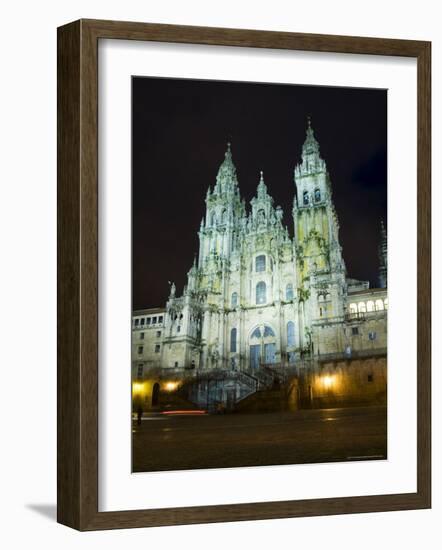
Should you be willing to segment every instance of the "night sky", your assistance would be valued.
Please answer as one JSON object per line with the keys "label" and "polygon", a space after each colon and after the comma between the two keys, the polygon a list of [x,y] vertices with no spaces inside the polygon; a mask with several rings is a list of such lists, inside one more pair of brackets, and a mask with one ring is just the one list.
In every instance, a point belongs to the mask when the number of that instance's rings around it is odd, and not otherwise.
{"label": "night sky", "polygon": [[186,275],[198,250],[198,232],[201,219],[205,214],[205,197],[209,184],[213,189],[219,165],[223,161],[227,142],[231,141],[233,159],[236,166],[241,194],[247,204],[255,194],[259,179],[259,171],[263,170],[268,192],[284,210],[284,221],[293,237],[292,205],[294,193],[293,169],[300,160],[308,115],[332,180],[333,197],[340,224],[340,239],[349,276],[370,281],[371,286],[377,286],[378,266],[377,252],[381,218],[387,222],[387,92],[383,90],[246,83],[134,77],[133,82],[133,309],[164,306],[169,292],[168,281],[175,281],[179,295],[186,281]]}

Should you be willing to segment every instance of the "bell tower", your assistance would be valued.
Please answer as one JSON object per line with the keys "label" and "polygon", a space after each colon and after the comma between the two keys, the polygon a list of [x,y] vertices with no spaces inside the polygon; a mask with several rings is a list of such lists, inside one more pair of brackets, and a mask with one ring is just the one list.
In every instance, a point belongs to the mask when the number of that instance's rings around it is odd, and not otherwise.
{"label": "bell tower", "polygon": [[198,267],[202,269],[207,262],[214,258],[228,258],[237,245],[237,237],[239,220],[243,213],[244,207],[241,201],[236,170],[233,161],[230,142],[228,142],[224,160],[219,168],[213,190],[209,187],[206,196],[206,215],[201,222],[199,234],[200,244]]}
{"label": "bell tower", "polygon": [[339,239],[339,224],[332,198],[332,191],[330,178],[325,161],[321,158],[319,144],[315,136],[309,117],[305,140],[302,150],[302,160],[294,169],[295,194],[293,208],[294,232],[295,236],[294,249],[296,260],[299,299],[302,304],[305,327],[304,347],[309,347],[311,343],[308,336],[311,332],[312,323],[322,322],[326,319],[340,318],[344,315],[342,298],[346,291],[346,271]]}

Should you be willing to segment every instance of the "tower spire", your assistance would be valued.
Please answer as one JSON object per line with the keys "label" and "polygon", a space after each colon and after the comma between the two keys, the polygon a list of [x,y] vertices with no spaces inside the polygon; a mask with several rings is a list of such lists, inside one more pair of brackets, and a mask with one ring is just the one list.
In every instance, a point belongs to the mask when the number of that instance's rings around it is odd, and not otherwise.
{"label": "tower spire", "polygon": [[380,235],[379,254],[379,284],[382,289],[387,287],[388,259],[387,234],[383,219],[381,219]]}
{"label": "tower spire", "polygon": [[306,138],[303,145],[303,155],[315,154],[319,155],[319,144],[314,135],[314,132],[311,123],[311,115],[307,116],[307,121]]}
{"label": "tower spire", "polygon": [[220,191],[222,187],[233,185],[237,185],[238,183],[236,171],[236,168],[233,162],[231,147],[231,143],[227,141],[227,148],[224,157],[225,157],[219,168],[218,173],[216,179],[217,183],[216,184],[217,190]]}
{"label": "tower spire", "polygon": [[257,188],[257,193],[258,197],[262,197],[266,195],[267,193],[267,187],[264,181],[264,175],[262,170],[260,170],[260,179]]}

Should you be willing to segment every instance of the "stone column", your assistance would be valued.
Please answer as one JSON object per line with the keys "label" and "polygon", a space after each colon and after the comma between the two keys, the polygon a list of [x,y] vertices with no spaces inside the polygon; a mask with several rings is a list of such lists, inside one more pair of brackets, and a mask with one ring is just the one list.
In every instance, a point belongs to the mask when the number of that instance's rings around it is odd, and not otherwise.
{"label": "stone column", "polygon": [[207,369],[208,367],[209,340],[210,333],[211,327],[211,313],[209,309],[206,309],[204,313],[203,319],[202,336],[203,347],[202,360],[202,368]]}

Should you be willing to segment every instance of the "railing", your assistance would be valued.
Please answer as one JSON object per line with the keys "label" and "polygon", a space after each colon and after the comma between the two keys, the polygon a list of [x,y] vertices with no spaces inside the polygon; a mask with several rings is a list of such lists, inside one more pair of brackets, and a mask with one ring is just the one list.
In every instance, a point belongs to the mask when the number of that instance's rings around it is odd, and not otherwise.
{"label": "railing", "polygon": [[369,312],[362,312],[346,313],[344,317],[345,321],[361,320],[362,321],[367,319],[380,318],[387,316],[388,309],[383,309],[381,310],[377,310]]}
{"label": "railing", "polygon": [[239,380],[241,382],[251,389],[253,391],[257,391],[259,387],[259,379],[254,376],[250,374],[245,371],[240,371],[236,373],[236,376]]}
{"label": "railing", "polygon": [[383,356],[387,354],[387,348],[375,348],[368,350],[352,350],[348,352],[334,353],[317,355],[312,357],[313,361],[325,362],[337,360],[344,360],[362,358]]}

